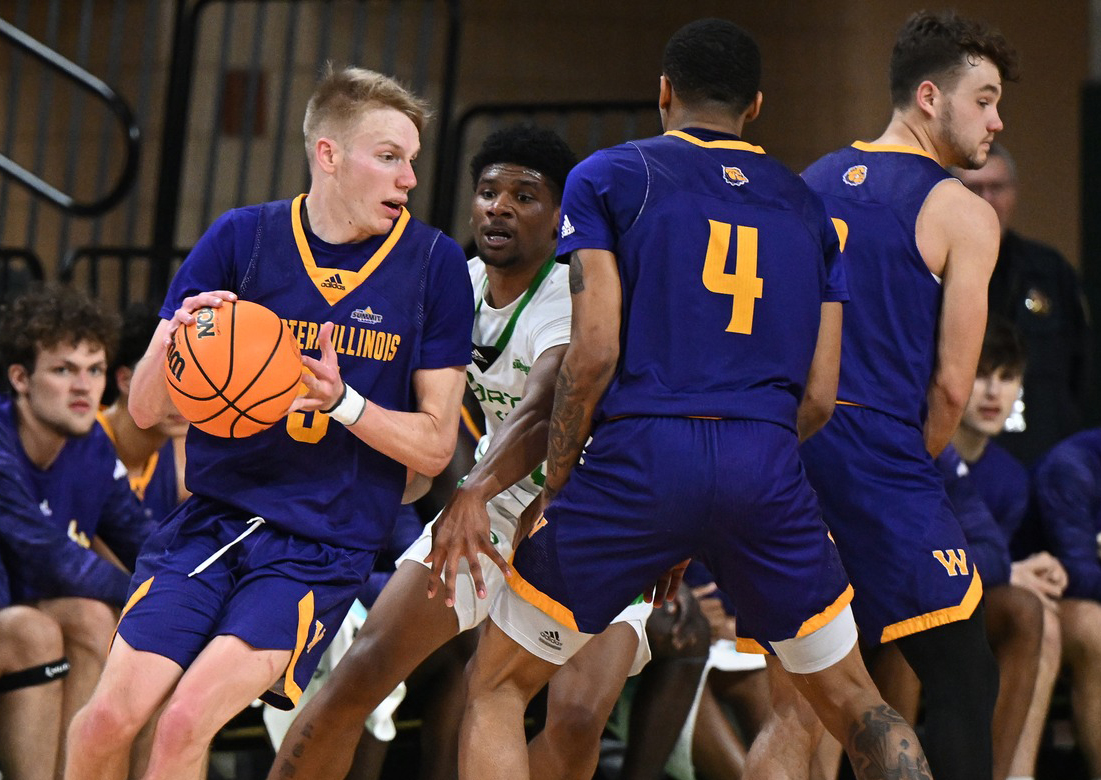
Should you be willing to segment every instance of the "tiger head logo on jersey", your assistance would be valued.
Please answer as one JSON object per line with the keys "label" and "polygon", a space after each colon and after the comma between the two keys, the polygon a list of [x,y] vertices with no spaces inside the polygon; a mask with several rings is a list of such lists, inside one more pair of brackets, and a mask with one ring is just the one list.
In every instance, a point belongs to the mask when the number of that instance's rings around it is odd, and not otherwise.
{"label": "tiger head logo on jersey", "polygon": [[867,165],[853,165],[844,173],[843,178],[844,182],[851,186],[859,186],[865,182],[867,175]]}
{"label": "tiger head logo on jersey", "polygon": [[723,166],[722,170],[724,181],[734,187],[745,185],[749,180],[745,175],[738,167],[730,166]]}

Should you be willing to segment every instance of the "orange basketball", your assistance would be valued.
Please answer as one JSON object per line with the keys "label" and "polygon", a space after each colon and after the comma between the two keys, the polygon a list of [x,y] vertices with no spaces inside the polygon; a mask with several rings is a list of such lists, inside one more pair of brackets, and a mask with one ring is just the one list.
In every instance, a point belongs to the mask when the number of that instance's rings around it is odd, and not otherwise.
{"label": "orange basketball", "polygon": [[216,308],[206,307],[195,312],[196,323],[178,328],[167,355],[165,373],[170,397],[181,415],[202,431],[225,438],[244,438],[269,428],[285,416],[297,394],[303,368],[299,349],[289,330],[276,314],[262,305],[246,301],[239,301]]}

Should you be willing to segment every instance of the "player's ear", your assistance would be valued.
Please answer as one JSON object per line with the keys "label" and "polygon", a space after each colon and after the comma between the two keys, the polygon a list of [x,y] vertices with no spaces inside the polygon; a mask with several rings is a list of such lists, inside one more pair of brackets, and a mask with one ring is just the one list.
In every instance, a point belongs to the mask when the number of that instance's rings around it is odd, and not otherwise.
{"label": "player's ear", "polygon": [[27,392],[29,381],[28,383],[29,374],[25,366],[18,364],[13,364],[8,367],[8,379],[10,384],[17,395],[21,395]]}
{"label": "player's ear", "polygon": [[127,396],[129,395],[130,386],[133,375],[133,369],[127,366],[121,366],[116,369],[115,376],[116,385],[120,394]]}
{"label": "player's ear", "polygon": [[659,110],[663,112],[667,112],[671,104],[673,91],[671,83],[664,74],[660,77],[659,84],[659,95],[658,102]]}
{"label": "player's ear", "polygon": [[757,91],[755,97],[744,113],[744,122],[750,122],[754,120],[759,116],[763,102],[763,94],[761,91]]}
{"label": "player's ear", "polygon": [[938,109],[937,107],[943,99],[943,95],[937,86],[931,80],[926,80],[920,83],[915,91],[915,100],[918,107],[923,113],[931,117],[935,117]]}
{"label": "player's ear", "polygon": [[337,162],[339,158],[339,148],[337,142],[327,137],[321,137],[316,141],[314,152],[316,161],[321,170],[331,175],[335,170]]}
{"label": "player's ear", "polygon": [[551,226],[551,236],[552,240],[557,241],[560,222],[561,222],[561,204],[559,203],[555,208],[553,214],[553,222]]}

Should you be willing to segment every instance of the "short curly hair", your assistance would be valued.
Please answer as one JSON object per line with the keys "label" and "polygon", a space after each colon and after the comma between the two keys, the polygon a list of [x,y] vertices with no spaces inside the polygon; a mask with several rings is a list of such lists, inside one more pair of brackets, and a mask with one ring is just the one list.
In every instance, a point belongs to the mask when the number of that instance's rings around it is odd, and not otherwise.
{"label": "short curly hair", "polygon": [[556,132],[527,123],[522,123],[497,130],[486,138],[479,150],[472,159],[470,166],[472,186],[476,188],[483,172],[488,165],[509,163],[522,166],[538,172],[555,185],[553,189],[556,201],[560,201],[568,174],[577,163],[576,157],[566,142]]}
{"label": "short curly hair", "polygon": [[107,354],[108,363],[113,357],[119,337],[119,320],[117,315],[86,295],[71,287],[48,285],[34,288],[18,297],[0,311],[0,360],[6,377],[8,368],[13,365],[23,365],[29,373],[33,373],[38,355],[44,349],[51,349],[59,345],[75,345],[85,342],[102,346]]}
{"label": "short curly hair", "polygon": [[904,108],[909,104],[918,85],[927,80],[933,81],[942,90],[952,90],[961,75],[963,64],[974,58],[982,58],[993,63],[1004,81],[1016,81],[1019,77],[1017,52],[1001,33],[982,22],[964,18],[951,11],[936,13],[920,11],[910,17],[898,34],[890,59],[889,80],[892,105],[896,108]]}
{"label": "short curly hair", "polygon": [[761,55],[758,45],[749,33],[728,20],[708,18],[690,22],[678,30],[668,41],[663,55],[662,70],[681,102],[690,107],[701,107],[710,104],[721,106],[732,115],[740,114],[755,101],[760,84],[762,69]]}

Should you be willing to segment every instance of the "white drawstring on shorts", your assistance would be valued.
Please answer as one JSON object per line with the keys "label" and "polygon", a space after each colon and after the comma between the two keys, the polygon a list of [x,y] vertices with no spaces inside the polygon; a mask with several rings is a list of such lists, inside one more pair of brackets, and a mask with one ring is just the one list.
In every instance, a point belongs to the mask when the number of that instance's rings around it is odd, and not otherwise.
{"label": "white drawstring on shorts", "polygon": [[232,541],[227,544],[206,559],[187,575],[189,578],[201,573],[236,544],[241,541],[260,527],[265,521],[262,517],[256,516],[247,521],[249,527]]}

